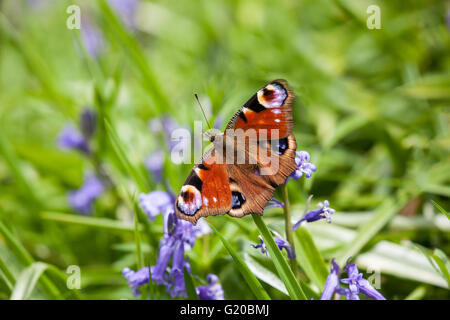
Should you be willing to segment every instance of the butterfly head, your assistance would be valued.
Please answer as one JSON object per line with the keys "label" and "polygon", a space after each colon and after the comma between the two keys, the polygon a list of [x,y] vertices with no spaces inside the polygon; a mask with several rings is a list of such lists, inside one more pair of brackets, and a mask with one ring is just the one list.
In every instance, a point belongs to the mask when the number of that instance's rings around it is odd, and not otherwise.
{"label": "butterfly head", "polygon": [[213,143],[216,139],[217,137],[222,136],[223,136],[223,132],[220,131],[220,130],[213,128],[214,129],[210,129],[204,132],[203,135],[204,139],[209,141]]}

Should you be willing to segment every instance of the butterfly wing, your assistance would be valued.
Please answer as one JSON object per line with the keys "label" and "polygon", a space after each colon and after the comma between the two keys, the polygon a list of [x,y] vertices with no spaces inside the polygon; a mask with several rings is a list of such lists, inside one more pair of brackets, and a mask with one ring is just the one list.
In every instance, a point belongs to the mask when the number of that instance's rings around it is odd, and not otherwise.
{"label": "butterfly wing", "polygon": [[216,161],[215,150],[213,147],[209,152],[205,153],[200,161],[196,164],[183,185],[175,203],[175,210],[177,217],[191,222],[195,224],[200,217],[212,215],[225,214],[232,208],[232,197],[226,165]]}
{"label": "butterfly wing", "polygon": [[227,129],[244,129],[242,130],[254,129],[258,134],[260,129],[265,129],[269,131],[272,129],[279,129],[279,137],[286,137],[293,131],[292,102],[295,96],[285,80],[278,79],[270,82],[259,90],[236,112],[227,125]]}
{"label": "butterfly wing", "polygon": [[[295,138],[292,132],[294,124],[292,114],[292,102],[295,96],[285,80],[278,79],[270,82],[255,93],[233,117],[227,125],[227,129],[231,129],[236,130],[241,129],[244,131],[255,130],[258,136],[258,155],[252,154],[255,150],[248,149],[249,154],[248,158],[257,158],[259,174],[270,184],[275,187],[285,182],[286,178],[296,169],[295,158],[295,152],[297,147]],[[272,130],[278,130],[278,135],[275,137]],[[261,134],[264,128],[265,132],[266,139]]]}
{"label": "butterfly wing", "polygon": [[[265,139],[257,138],[257,148],[253,149],[245,147],[246,159],[257,159],[255,164],[236,162],[228,165],[223,160],[223,151],[215,148],[206,153],[192,171],[186,180],[175,202],[175,210],[177,217],[195,223],[201,217],[228,213],[232,217],[240,217],[252,213],[262,214],[264,206],[272,198],[274,190],[281,183],[296,169],[295,160],[296,141],[292,133],[293,123],[291,106],[294,95],[284,80],[274,80],[263,87],[235,114],[227,125],[227,129],[240,129],[244,132],[254,129],[259,137],[263,129],[267,132]],[[225,146],[230,143],[239,146],[237,139],[233,140],[228,137],[224,137]],[[272,129],[279,130],[277,135],[271,134]]]}
{"label": "butterfly wing", "polygon": [[241,217],[248,214],[255,213],[262,215],[264,207],[269,200],[273,197],[274,188],[265,180],[260,177],[257,173],[257,165],[227,165],[227,169],[229,177],[230,189],[232,196],[232,205],[228,215],[235,217]]}

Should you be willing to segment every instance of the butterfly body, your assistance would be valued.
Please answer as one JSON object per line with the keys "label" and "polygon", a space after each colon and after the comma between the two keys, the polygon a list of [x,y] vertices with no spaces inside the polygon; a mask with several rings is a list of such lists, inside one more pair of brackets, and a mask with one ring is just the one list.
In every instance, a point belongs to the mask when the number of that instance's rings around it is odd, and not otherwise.
{"label": "butterfly body", "polygon": [[295,158],[296,142],[292,132],[293,127],[292,110],[291,106],[294,95],[284,80],[274,80],[264,86],[232,117],[223,134],[213,134],[208,137],[214,145],[202,157],[192,170],[181,189],[175,203],[175,210],[177,217],[195,223],[199,218],[212,215],[225,214],[235,217],[240,217],[252,213],[262,214],[264,206],[272,197],[276,187],[285,182],[286,178],[296,169]]}

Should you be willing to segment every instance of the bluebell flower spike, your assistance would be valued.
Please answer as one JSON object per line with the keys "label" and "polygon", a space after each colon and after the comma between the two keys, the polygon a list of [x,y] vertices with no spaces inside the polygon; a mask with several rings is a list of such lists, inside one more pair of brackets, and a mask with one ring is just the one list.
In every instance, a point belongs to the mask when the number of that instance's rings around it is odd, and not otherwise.
{"label": "bluebell flower spike", "polygon": [[82,214],[88,214],[92,211],[92,207],[93,203],[104,191],[104,186],[101,180],[94,175],[88,175],[85,179],[84,183],[78,190],[70,191],[68,194],[68,201],[70,206],[76,211]]}
{"label": "bluebell flower spike", "polygon": [[380,293],[371,285],[369,281],[363,278],[363,274],[359,272],[356,264],[350,264],[348,261],[346,266],[348,278],[341,279],[342,283],[348,284],[350,290],[352,294],[356,295],[360,292],[373,299],[378,300],[386,300],[384,296]]}
{"label": "bluebell flower spike", "polygon": [[[326,280],[323,292],[322,291],[321,300],[330,300],[335,293],[344,297],[348,300],[360,300],[359,293],[361,293],[375,300],[386,300],[385,297],[372,286],[369,281],[363,278],[363,274],[359,272],[356,264],[350,264],[348,259],[346,264],[347,278],[340,279],[340,275],[341,271],[333,258],[331,271]],[[340,283],[348,285],[348,288],[341,287]]]}
{"label": "bluebell flower spike", "polygon": [[[276,234],[274,238],[274,240],[280,250],[285,249],[288,255],[288,258],[292,260],[296,258],[296,256],[295,252],[293,248],[289,242],[283,239],[282,239],[280,235]],[[267,248],[265,244],[261,235],[258,236],[258,237],[260,241],[261,242],[256,245],[252,244],[252,246],[256,249],[260,249],[262,253],[267,255],[268,253]]]}
{"label": "bluebell flower spike", "polygon": [[295,158],[295,162],[298,168],[289,176],[296,180],[300,179],[304,174],[306,178],[310,178],[315,171],[317,170],[315,165],[314,164],[309,162],[310,160],[310,156],[308,152],[306,151],[297,151],[296,154]]}
{"label": "bluebell flower spike", "polygon": [[202,286],[198,286],[196,287],[196,291],[200,300],[223,300],[225,299],[224,292],[221,285],[218,282],[218,277],[214,274],[208,274],[207,279],[208,285]]}
{"label": "bluebell flower spike", "polygon": [[323,292],[320,299],[323,300],[330,300],[335,292],[339,289],[339,279],[340,269],[334,259],[332,259],[332,267],[330,273],[327,277],[324,288]]}
{"label": "bluebell flower spike", "polygon": [[296,230],[301,224],[304,221],[311,222],[316,221],[322,219],[326,219],[328,223],[331,223],[331,214],[335,213],[335,210],[329,207],[329,202],[330,201],[326,200],[324,202],[320,202],[318,205],[319,209],[312,210],[305,214],[305,216],[296,223],[294,225],[291,230]]}
{"label": "bluebell flower spike", "polygon": [[88,154],[90,153],[90,150],[88,142],[84,136],[72,125],[66,125],[61,132],[58,137],[58,143],[60,148],[64,150],[77,150],[83,153]]}
{"label": "bluebell flower spike", "polygon": [[134,296],[136,296],[140,294],[140,292],[138,288],[142,285],[149,282],[149,269],[147,266],[136,271],[134,271],[129,268],[124,268],[122,272],[122,275],[126,278]]}
{"label": "bluebell flower spike", "polygon": [[90,139],[94,134],[96,130],[97,118],[97,116],[94,110],[87,108],[85,108],[82,112],[80,116],[80,124],[81,132],[86,139]]}
{"label": "bluebell flower spike", "polygon": [[[169,294],[173,297],[186,296],[184,277],[184,267],[190,272],[190,266],[184,252],[193,247],[198,237],[210,232],[209,226],[202,220],[195,226],[188,221],[180,220],[176,217],[173,208],[174,199],[172,194],[162,191],[155,191],[148,194],[143,194],[143,198],[141,204],[144,210],[153,212],[165,210],[164,219],[164,235],[160,243],[158,256],[156,264],[150,268],[152,278],[158,285],[165,285]],[[170,199],[170,205],[165,201],[160,201],[163,197],[165,200]]]}

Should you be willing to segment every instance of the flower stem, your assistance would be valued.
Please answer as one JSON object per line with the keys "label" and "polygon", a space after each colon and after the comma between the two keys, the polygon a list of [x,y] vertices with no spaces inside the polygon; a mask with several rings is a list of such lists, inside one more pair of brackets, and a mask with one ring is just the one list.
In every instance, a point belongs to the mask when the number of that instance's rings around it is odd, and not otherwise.
{"label": "flower stem", "polygon": [[[281,188],[282,198],[284,205],[283,209],[284,211],[285,223],[285,227],[286,239],[292,247],[293,251],[295,252],[294,238],[293,235],[291,218],[290,205],[289,201],[287,185],[285,184],[284,184],[280,186]],[[292,270],[296,277],[298,278],[299,276],[296,260],[292,259],[293,260],[289,260]]]}

